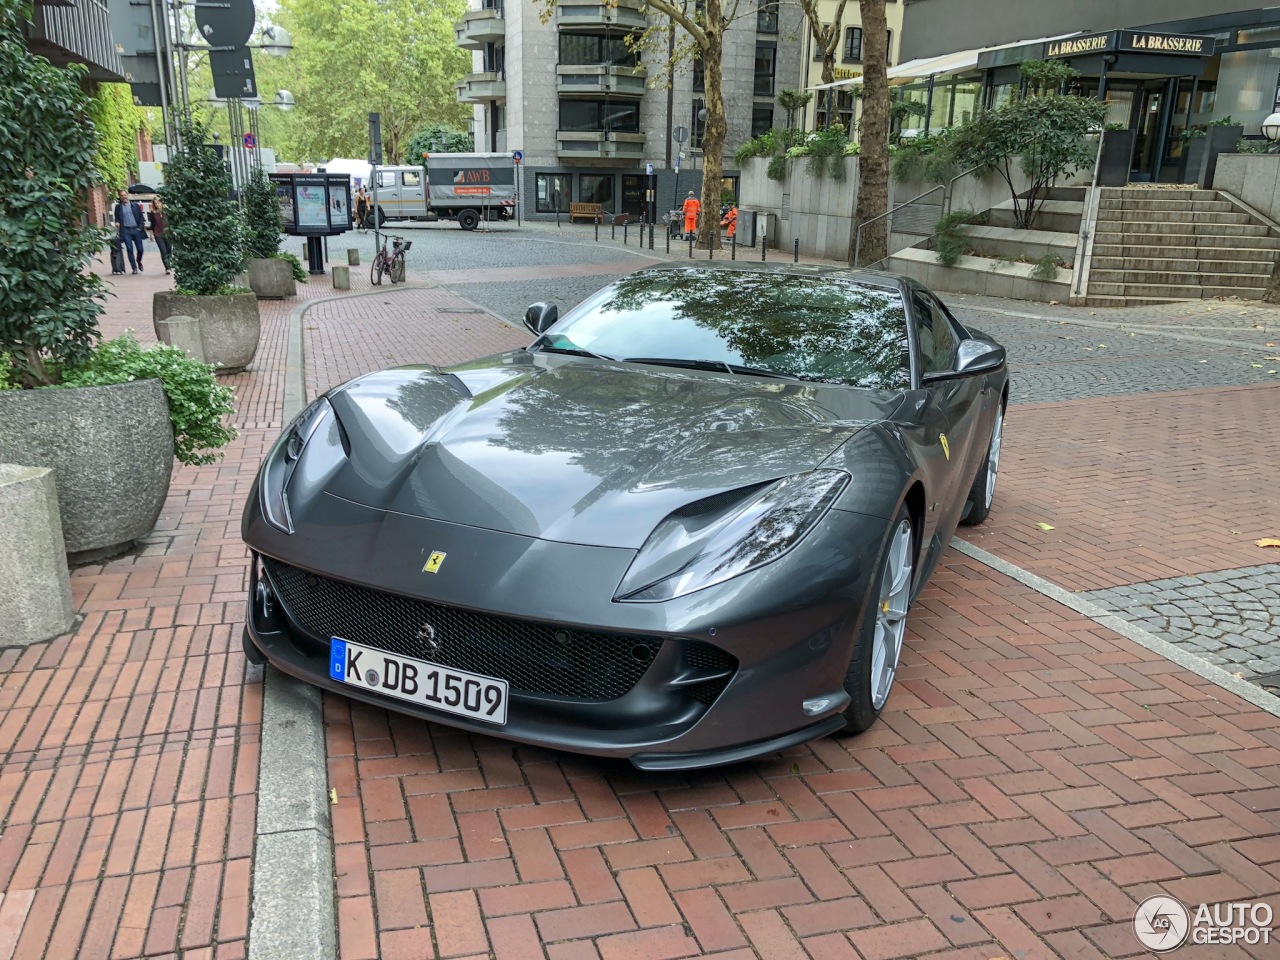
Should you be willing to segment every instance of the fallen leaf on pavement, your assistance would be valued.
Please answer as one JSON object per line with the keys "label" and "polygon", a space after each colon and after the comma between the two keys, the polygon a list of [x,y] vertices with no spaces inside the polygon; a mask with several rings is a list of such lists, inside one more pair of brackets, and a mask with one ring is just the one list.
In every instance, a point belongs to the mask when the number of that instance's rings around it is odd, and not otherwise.
{"label": "fallen leaf on pavement", "polygon": [[1235,679],[1239,680],[1243,680],[1244,676],[1242,672],[1236,672],[1234,675]]}
{"label": "fallen leaf on pavement", "polygon": [[1262,368],[1262,364],[1251,364],[1251,367],[1260,369]]}
{"label": "fallen leaf on pavement", "polygon": [[331,788],[330,795],[330,801],[332,805],[338,805],[338,793],[336,788]]}
{"label": "fallen leaf on pavement", "polygon": [[1280,361],[1280,356],[1271,356],[1262,358],[1267,361]]}
{"label": "fallen leaf on pavement", "polygon": [[1263,538],[1255,541],[1255,546],[1266,548],[1280,548],[1280,539],[1274,538]]}
{"label": "fallen leaf on pavement", "polygon": [[[1040,530],[1045,531],[1050,531],[1055,529],[1055,527],[1046,523],[1042,522],[1037,522],[1036,525]],[[1279,541],[1276,545],[1280,545]]]}

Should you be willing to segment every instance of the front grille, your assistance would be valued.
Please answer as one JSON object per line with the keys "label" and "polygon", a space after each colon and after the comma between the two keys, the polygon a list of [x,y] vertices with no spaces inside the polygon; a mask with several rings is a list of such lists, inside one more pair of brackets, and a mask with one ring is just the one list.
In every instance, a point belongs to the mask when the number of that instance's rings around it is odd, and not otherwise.
{"label": "front grille", "polygon": [[[360,644],[474,673],[506,679],[516,692],[605,702],[622,696],[634,687],[658,653],[663,641],[652,637],[599,633],[473,612],[360,587],[316,575],[263,556],[262,561],[279,600],[298,625],[320,640],[338,637]],[[430,654],[418,634],[425,623],[433,626],[439,649]],[[709,645],[690,643],[687,648],[718,649]],[[716,678],[698,685],[725,683]],[[730,673],[737,663],[726,654],[721,654],[731,662]],[[710,703],[690,690],[694,698]]]}

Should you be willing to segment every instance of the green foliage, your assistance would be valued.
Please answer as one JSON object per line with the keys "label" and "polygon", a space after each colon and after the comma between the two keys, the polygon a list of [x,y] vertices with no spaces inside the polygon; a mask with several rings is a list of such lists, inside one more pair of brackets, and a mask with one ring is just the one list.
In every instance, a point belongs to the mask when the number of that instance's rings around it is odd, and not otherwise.
{"label": "green foliage", "polygon": [[105,289],[101,279],[88,268],[104,239],[102,232],[84,224],[84,198],[98,178],[93,164],[99,136],[89,117],[90,99],[82,87],[86,69],[77,65],[61,68],[29,52],[23,39],[24,4],[17,0],[0,0],[0,299],[0,351],[8,356],[6,380],[30,387],[55,383],[59,365],[87,360],[98,335],[98,318]]}
{"label": "green foliage", "polygon": [[95,165],[102,180],[113,193],[135,181],[137,170],[137,133],[140,127],[140,116],[132,101],[131,89],[128,84],[114,84],[102,83],[90,103],[89,115],[100,137],[95,157]]}
{"label": "green foliage", "polygon": [[423,153],[465,153],[474,151],[473,135],[449,124],[437,122],[428,125],[418,130],[408,138],[404,151],[404,162],[410,164],[421,164]]}
{"label": "green foliage", "polygon": [[945,215],[934,225],[933,240],[938,262],[945,267],[951,267],[958,263],[968,246],[968,237],[957,229],[962,225],[979,222],[982,218],[980,214],[972,210],[957,210]]}
{"label": "green foliage", "polygon": [[802,149],[806,158],[806,171],[811,175],[818,178],[830,177],[836,181],[844,181],[846,173],[844,161],[845,149],[849,142],[847,133],[843,125],[836,121],[825,130],[813,132],[807,139]]}
{"label": "green foliage", "polygon": [[129,332],[99,346],[87,363],[64,371],[61,386],[87,386],[106,385],[153,378],[161,380],[168,400],[175,442],[175,457],[184,464],[197,465],[216,462],[222,455],[213,453],[236,438],[236,430],[224,420],[234,414],[232,388],[217,384],[212,366],[202,364],[175,347],[159,345],[144,350]]}
{"label": "green foliage", "polygon": [[1057,279],[1058,270],[1066,264],[1059,255],[1051,253],[1047,253],[1035,260],[1031,275],[1035,279],[1047,281]]}
{"label": "green foliage", "polygon": [[1240,125],[1229,115],[1211,120],[1207,124],[1208,127],[1226,126],[1231,126]]}
{"label": "green foliage", "polygon": [[905,94],[897,88],[890,88],[889,125],[891,133],[891,140],[897,138],[898,132],[909,118],[923,118],[926,113],[926,104],[921,101],[907,99]]}
{"label": "green foliage", "polygon": [[777,102],[788,115],[788,127],[790,128],[795,114],[803,110],[814,97],[814,92],[803,92],[787,89],[782,89],[777,96]]}
{"label": "green foliage", "polygon": [[806,156],[808,151],[801,149],[810,135],[804,131],[797,129],[780,130],[775,128],[743,144],[734,155],[734,165],[740,167],[750,158],[770,158],[765,174],[768,178],[777,181],[785,181],[787,173],[786,160],[788,156]]}
{"label": "green foliage", "polygon": [[1236,152],[1243,154],[1266,154],[1274,152],[1273,145],[1264,140],[1256,140],[1240,139],[1236,146]]}
{"label": "green foliage", "polygon": [[[281,0],[277,21],[292,31],[295,48],[283,59],[296,74],[289,89],[297,96],[297,107],[291,114],[291,145],[298,156],[325,159],[335,156],[365,157],[368,150],[368,112],[380,112],[386,163],[421,161],[408,156],[407,143],[412,133],[431,123],[441,123],[462,129],[473,108],[458,101],[456,83],[472,69],[472,52],[456,47],[453,26],[466,13],[467,0],[442,0],[426,4],[413,0]],[[255,65],[269,58],[255,58]]]}
{"label": "green foliage", "polygon": [[733,158],[734,166],[741,167],[747,159],[762,157],[770,157],[777,153],[781,143],[781,138],[777,129],[772,129],[740,145]]}
{"label": "green foliage", "polygon": [[228,286],[244,268],[245,244],[238,206],[230,197],[232,182],[226,166],[206,143],[208,132],[206,125],[197,119],[189,119],[180,123],[181,149],[172,149],[165,173],[166,181],[160,192],[168,211],[168,232],[172,245],[170,260],[178,290],[195,295],[215,295]]}
{"label": "green foliage", "polygon": [[1049,60],[1045,61],[1026,61],[1020,64],[1020,74],[1026,82],[1030,96],[1040,96],[1054,94],[1065,85],[1080,76],[1079,71],[1070,66],[1067,62],[1060,60]]}
{"label": "green foliage", "polygon": [[771,157],[766,170],[766,176],[770,179],[777,181],[785,181],[787,173],[786,156],[784,152]]}
{"label": "green foliage", "polygon": [[1127,130],[1128,128],[1127,124],[1116,122],[1108,122],[1103,125],[1104,131],[1113,132],[1118,132]]}
{"label": "green foliage", "polygon": [[259,168],[244,186],[244,237],[247,256],[254,258],[269,258],[275,256],[279,247],[283,225],[275,186]]}
{"label": "green foliage", "polygon": [[276,258],[286,260],[290,262],[294,279],[298,282],[309,282],[309,273],[303,267],[299,258],[294,254],[284,251],[278,251],[271,256]]}
{"label": "green foliage", "polygon": [[954,155],[950,148],[951,130],[946,129],[933,133],[920,133],[913,137],[905,138],[890,148],[891,167],[894,178],[898,181],[940,183],[950,180],[959,172]]}

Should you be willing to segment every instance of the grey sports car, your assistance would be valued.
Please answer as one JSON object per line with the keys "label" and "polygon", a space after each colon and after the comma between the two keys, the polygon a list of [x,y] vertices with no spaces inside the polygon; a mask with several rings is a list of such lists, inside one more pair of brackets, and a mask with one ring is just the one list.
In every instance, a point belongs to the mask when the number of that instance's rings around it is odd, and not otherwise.
{"label": "grey sports car", "polygon": [[909,606],[932,572],[958,522],[980,523],[992,508],[1008,383],[1004,348],[960,324],[932,293],[909,279],[874,272],[724,264],[646,268],[608,286],[559,318],[554,304],[530,306],[525,321],[537,338],[524,349],[448,368],[411,366],[369,374],[330,390],[296,417],[265,459],[242,521],[253,558],[245,643],[247,655],[336,693],[471,731],[582,753],[625,758],[641,769],[693,768],[738,761],[841,731],[865,731],[884,707],[897,673]]}

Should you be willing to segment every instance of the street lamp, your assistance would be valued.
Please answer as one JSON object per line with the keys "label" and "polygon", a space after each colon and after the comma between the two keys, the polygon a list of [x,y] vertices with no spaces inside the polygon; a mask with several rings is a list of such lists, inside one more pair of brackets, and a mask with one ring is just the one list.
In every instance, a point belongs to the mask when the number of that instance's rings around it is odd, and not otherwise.
{"label": "street lamp", "polygon": [[264,28],[261,34],[261,43],[251,46],[273,56],[283,56],[293,49],[291,33],[281,26],[271,25]]}
{"label": "street lamp", "polygon": [[1280,112],[1274,112],[1263,121],[1261,128],[1263,135],[1273,144],[1280,140]]}

